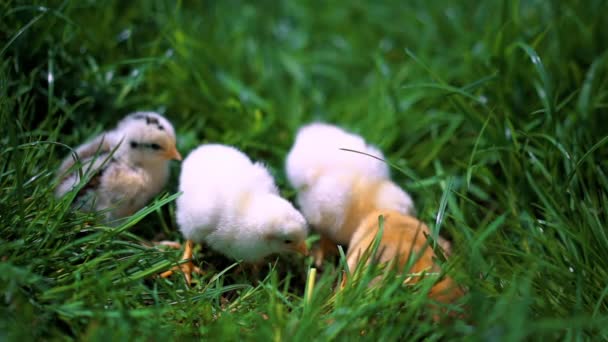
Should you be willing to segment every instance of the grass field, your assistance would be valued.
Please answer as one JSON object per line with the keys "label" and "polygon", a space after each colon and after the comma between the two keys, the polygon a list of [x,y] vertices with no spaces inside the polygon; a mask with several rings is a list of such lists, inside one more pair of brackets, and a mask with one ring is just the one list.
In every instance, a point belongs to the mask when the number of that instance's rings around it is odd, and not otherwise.
{"label": "grass field", "polygon": [[[298,341],[363,338],[371,340],[565,340],[608,339],[608,31],[606,25],[607,1],[288,1],[77,1],[8,1],[0,3],[0,294],[0,340],[167,340],[197,339]],[[154,239],[182,240],[175,224],[174,211],[179,163],[174,163],[168,190],[120,227],[108,227],[93,215],[71,211],[69,199],[54,199],[55,169],[70,150],[134,110],[155,110],[169,117],[175,125],[182,154],[207,141],[234,145],[269,165],[284,195],[293,200],[296,192],[287,185],[282,164],[299,126],[318,119],[346,127],[381,147],[393,166],[393,178],[414,197],[419,218],[453,241],[455,256],[445,266],[469,291],[463,302],[468,318],[437,324],[424,315],[429,281],[405,289],[390,281],[373,290],[362,284],[335,296],[333,288],[340,275],[340,261],[326,266],[307,302],[305,291],[306,276],[312,260],[294,256],[269,260],[259,279],[246,272],[236,272],[231,261],[197,246],[196,262],[207,271],[189,288],[179,275],[166,280],[152,277],[177,262],[181,252],[143,246],[143,242]]]}

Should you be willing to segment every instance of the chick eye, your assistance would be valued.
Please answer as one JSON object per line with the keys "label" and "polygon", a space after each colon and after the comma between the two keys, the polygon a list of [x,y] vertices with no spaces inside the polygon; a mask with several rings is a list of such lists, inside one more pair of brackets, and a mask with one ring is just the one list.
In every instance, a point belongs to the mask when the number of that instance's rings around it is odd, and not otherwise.
{"label": "chick eye", "polygon": [[161,148],[161,146],[160,145],[155,143],[152,143],[149,145],[151,149],[156,150],[160,150]]}
{"label": "chick eye", "polygon": [[139,144],[138,143],[134,141],[130,141],[130,147],[133,148],[137,148]]}
{"label": "chick eye", "polygon": [[293,241],[290,239],[285,239],[283,242],[286,244],[291,244]]}

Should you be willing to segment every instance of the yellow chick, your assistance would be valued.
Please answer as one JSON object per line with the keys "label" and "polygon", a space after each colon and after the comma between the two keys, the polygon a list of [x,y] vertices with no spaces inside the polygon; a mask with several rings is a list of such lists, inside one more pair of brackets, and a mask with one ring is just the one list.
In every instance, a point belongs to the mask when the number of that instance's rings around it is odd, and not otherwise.
{"label": "yellow chick", "polygon": [[[383,160],[384,156],[377,148],[366,143],[363,138],[332,125],[321,123],[313,123],[300,128],[286,161],[286,171],[290,184],[298,190],[297,202],[306,220],[321,236],[319,247],[313,251],[316,266],[321,267],[326,254],[337,250],[336,244],[347,245],[355,230],[368,213],[378,209],[389,209],[410,215],[413,211],[413,203],[409,195],[390,180],[389,169]],[[343,150],[354,150],[368,155]]]}

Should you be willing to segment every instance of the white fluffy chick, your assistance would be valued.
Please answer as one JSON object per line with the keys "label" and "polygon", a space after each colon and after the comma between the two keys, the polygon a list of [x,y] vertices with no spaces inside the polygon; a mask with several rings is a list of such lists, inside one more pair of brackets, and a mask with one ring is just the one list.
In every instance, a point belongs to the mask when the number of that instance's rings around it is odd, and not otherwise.
{"label": "white fluffy chick", "polygon": [[[315,264],[321,267],[325,254],[336,250],[336,244],[347,245],[354,231],[368,213],[380,209],[393,210],[406,214],[413,213],[413,202],[408,194],[391,181],[387,164],[381,160],[385,157],[377,148],[366,143],[363,138],[335,126],[323,123],[313,123],[303,127],[299,130],[292,148],[286,160],[286,170],[289,182],[298,192],[297,202],[302,213],[308,222],[321,236],[320,247],[315,250]],[[354,150],[361,153],[346,151],[342,149]]]}
{"label": "white fluffy chick", "polygon": [[103,133],[76,149],[77,160],[72,154],[65,158],[58,171],[59,183],[56,189],[57,197],[63,196],[79,184],[83,175],[90,173],[89,182],[81,188],[75,200],[75,206],[87,211],[105,211],[106,219],[109,221],[127,216],[142,208],[149,200],[163,189],[169,177],[169,160],[181,160],[181,154],[177,151],[174,128],[166,118],[154,112],[137,112],[129,115],[119,122],[115,129]]}
{"label": "white fluffy chick", "polygon": [[[307,253],[305,241],[307,234],[307,225],[303,216],[286,200],[280,196],[272,177],[266,168],[258,162],[254,163],[242,152],[233,147],[216,144],[206,144],[194,149],[183,162],[179,187],[182,194],[176,201],[176,216],[179,229],[187,240],[183,259],[191,259],[192,241],[199,243],[204,242],[214,250],[233,259],[254,263],[271,254],[293,251]],[[191,265],[182,268],[189,283]],[[166,277],[173,272],[169,271],[161,276]]]}

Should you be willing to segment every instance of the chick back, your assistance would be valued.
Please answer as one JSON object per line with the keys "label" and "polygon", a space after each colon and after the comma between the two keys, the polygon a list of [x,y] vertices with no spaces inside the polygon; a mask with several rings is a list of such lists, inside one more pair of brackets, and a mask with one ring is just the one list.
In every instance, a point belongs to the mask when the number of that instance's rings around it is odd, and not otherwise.
{"label": "chick back", "polygon": [[[432,248],[428,246],[425,234],[430,235],[430,230],[425,224],[413,217],[394,211],[384,210],[370,212],[358,227],[351,240],[347,254],[347,261],[350,271],[354,271],[361,260],[361,256],[371,246],[379,231],[379,215],[384,216],[383,232],[377,250],[377,254],[366,261],[368,265],[372,259],[381,264],[387,264],[394,261],[394,267],[403,272],[413,273],[428,272],[439,272],[440,268],[434,261],[435,254]],[[465,294],[451,277],[445,276],[432,287],[428,296],[438,301],[446,303],[452,302]],[[440,237],[437,242],[445,250],[450,250],[449,242]],[[411,256],[415,261],[410,269],[404,270]],[[418,277],[412,276],[409,282],[414,283],[418,281]]]}
{"label": "chick back", "polygon": [[[374,178],[389,178],[389,168],[382,160],[384,156],[376,147],[366,144],[365,140],[359,136],[349,133],[338,127],[322,123],[314,123],[304,126],[299,130],[294,144],[286,160],[286,170],[289,182],[293,187],[298,189],[311,186],[320,175],[326,172],[334,170],[343,170],[347,172],[354,170],[359,173]],[[352,151],[362,152],[357,153]]]}
{"label": "chick back", "polygon": [[199,147],[192,151],[184,161],[182,167],[179,188],[182,194],[177,200],[177,222],[184,236],[197,242],[203,242],[207,237],[218,229],[232,227],[239,223],[239,218],[253,196],[260,193],[277,193],[277,189],[271,176],[263,165],[253,162],[244,154],[233,147],[216,144],[208,144]]}
{"label": "chick back", "polygon": [[348,174],[333,172],[329,172],[320,176],[312,186],[301,190],[298,196],[298,204],[303,214],[311,225],[319,232],[338,244],[348,244],[354,231],[369,213],[380,209],[393,210],[406,214],[413,214],[413,203],[409,195],[388,179],[381,179],[369,178],[353,173]]}

